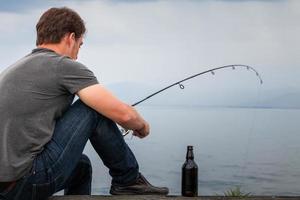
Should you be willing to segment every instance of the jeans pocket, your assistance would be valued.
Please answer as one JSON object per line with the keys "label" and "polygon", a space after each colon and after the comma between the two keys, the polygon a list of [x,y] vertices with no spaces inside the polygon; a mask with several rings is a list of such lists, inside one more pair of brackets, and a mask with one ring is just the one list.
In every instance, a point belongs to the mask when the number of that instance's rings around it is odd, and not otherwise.
{"label": "jeans pocket", "polygon": [[[0,189],[0,197],[4,196],[5,195],[10,192],[15,188],[16,184],[15,182],[15,185],[9,185],[4,189]],[[1,200],[1,198],[0,199]]]}
{"label": "jeans pocket", "polygon": [[45,183],[41,184],[32,184],[32,200],[45,200],[49,197],[55,192],[54,189],[54,183]]}
{"label": "jeans pocket", "polygon": [[12,188],[13,189],[9,189],[1,190],[0,193],[0,200],[8,200],[9,199],[8,194],[14,189]]}
{"label": "jeans pocket", "polygon": [[24,186],[24,182],[25,180],[23,178],[19,180],[15,183],[16,184],[9,187],[2,191],[0,191],[0,200],[4,199],[5,200],[18,199],[17,197],[20,192],[21,191],[22,191]]}

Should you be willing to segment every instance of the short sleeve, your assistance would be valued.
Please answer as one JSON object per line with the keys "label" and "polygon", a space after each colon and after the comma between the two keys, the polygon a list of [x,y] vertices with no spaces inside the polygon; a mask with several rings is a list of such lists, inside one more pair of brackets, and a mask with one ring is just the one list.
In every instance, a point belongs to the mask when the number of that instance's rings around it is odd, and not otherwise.
{"label": "short sleeve", "polygon": [[64,57],[59,64],[57,73],[58,73],[59,80],[60,86],[67,90],[68,91],[72,94],[74,94],[83,89],[86,87],[96,84],[98,84],[98,81],[93,72],[90,70],[84,65],[78,62],[72,60],[66,57]]}

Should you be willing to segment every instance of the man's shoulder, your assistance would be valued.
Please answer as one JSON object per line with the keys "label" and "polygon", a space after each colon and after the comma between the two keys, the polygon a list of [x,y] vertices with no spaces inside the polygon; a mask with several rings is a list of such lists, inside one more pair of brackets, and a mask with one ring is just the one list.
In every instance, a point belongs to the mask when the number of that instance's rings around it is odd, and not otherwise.
{"label": "man's shoulder", "polygon": [[59,66],[57,66],[61,69],[59,70],[65,71],[80,70],[80,71],[82,70],[86,71],[84,70],[89,70],[87,66],[82,63],[72,59],[66,56],[62,56],[59,62]]}

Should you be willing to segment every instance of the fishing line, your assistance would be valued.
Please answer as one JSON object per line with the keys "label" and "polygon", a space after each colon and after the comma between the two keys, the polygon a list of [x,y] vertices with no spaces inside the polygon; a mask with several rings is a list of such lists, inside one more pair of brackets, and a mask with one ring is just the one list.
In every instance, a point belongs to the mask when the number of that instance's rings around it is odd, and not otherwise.
{"label": "fishing line", "polygon": [[[184,89],[185,88],[183,84],[182,83],[189,80],[194,78],[205,74],[210,73],[213,75],[215,75],[215,71],[227,68],[232,68],[230,69],[234,70],[237,68],[245,68],[250,71],[253,71],[258,78],[261,85],[262,83],[263,85],[263,81],[260,75],[257,71],[257,70],[252,67],[248,65],[238,64],[234,64],[230,65],[227,65],[210,69],[193,75],[176,82],[165,87],[159,90],[140,100],[133,104],[131,105],[134,106],[135,106],[141,103],[158,94],[168,89],[177,85],[178,85],[180,89]],[[132,130],[128,130],[121,128],[121,131],[124,137],[130,133],[132,132]]]}
{"label": "fishing line", "polygon": [[[255,121],[257,120],[258,116],[258,114],[257,113],[259,108],[251,108],[253,109],[252,118],[250,124],[251,124],[249,130],[248,137],[246,143],[246,148],[244,158],[243,166],[241,166],[241,181],[243,188],[246,184],[245,183],[245,179],[247,178],[245,174],[246,174],[247,170],[248,163],[247,162],[249,157],[250,143],[252,137],[253,139],[253,134],[255,126]],[[255,103],[254,106],[259,106],[261,102],[261,89],[260,87],[257,91],[257,98]]]}

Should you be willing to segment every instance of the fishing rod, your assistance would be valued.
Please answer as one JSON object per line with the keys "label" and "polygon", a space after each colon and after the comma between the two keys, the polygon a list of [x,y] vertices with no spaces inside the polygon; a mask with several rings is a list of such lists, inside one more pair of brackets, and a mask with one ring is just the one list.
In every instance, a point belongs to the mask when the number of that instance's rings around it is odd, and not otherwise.
{"label": "fishing rod", "polygon": [[[234,70],[237,68],[245,68],[254,72],[258,78],[261,85],[262,83],[263,85],[263,81],[260,75],[257,71],[257,70],[252,67],[248,65],[238,64],[233,64],[231,65],[227,65],[210,69],[193,75],[176,82],[161,89],[155,92],[144,98],[133,104],[131,105],[134,106],[135,106],[158,94],[176,85],[179,85],[180,89],[184,89],[185,88],[183,84],[182,83],[186,81],[196,77],[207,73],[212,73],[210,74],[215,75],[215,71],[220,70],[226,68],[231,68]],[[121,131],[124,137],[132,131],[133,130],[129,130],[121,129]]]}

